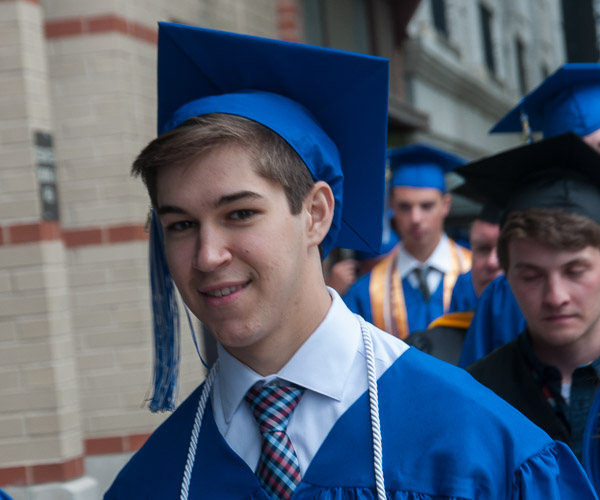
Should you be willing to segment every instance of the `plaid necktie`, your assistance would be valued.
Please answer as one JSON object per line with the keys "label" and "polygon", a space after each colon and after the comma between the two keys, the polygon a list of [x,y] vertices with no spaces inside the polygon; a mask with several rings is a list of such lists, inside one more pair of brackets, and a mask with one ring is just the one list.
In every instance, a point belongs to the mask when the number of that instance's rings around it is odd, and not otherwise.
{"label": "plaid necktie", "polygon": [[292,495],[301,478],[299,464],[295,451],[286,431],[291,416],[304,390],[293,386],[267,386],[254,386],[247,392],[245,397],[259,426],[263,438],[261,453],[256,473],[264,489],[275,499],[288,500]]}

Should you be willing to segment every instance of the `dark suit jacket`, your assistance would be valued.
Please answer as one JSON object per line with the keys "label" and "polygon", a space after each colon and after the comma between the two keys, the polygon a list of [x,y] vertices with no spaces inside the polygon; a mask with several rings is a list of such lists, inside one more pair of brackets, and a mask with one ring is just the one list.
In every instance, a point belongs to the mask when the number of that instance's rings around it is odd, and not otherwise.
{"label": "dark suit jacket", "polygon": [[489,388],[543,429],[553,438],[571,446],[571,434],[568,424],[557,415],[542,392],[532,373],[532,369],[527,362],[518,338],[495,350],[466,369],[478,381]]}

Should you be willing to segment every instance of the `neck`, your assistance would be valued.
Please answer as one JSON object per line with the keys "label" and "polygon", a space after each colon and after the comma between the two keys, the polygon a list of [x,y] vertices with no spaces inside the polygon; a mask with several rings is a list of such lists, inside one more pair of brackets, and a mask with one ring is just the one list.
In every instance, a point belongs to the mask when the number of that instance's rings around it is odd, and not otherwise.
{"label": "neck", "polygon": [[420,262],[423,263],[427,261],[431,256],[437,247],[441,240],[441,235],[439,235],[437,239],[433,242],[429,244],[425,245],[426,244],[421,245],[417,244],[412,245],[409,243],[404,245],[405,250],[412,256]]}
{"label": "neck", "polygon": [[544,364],[555,367],[561,374],[563,384],[571,384],[573,372],[579,367],[586,365],[592,362],[600,357],[600,331],[588,339],[582,338],[586,342],[577,342],[566,345],[550,345],[539,341],[531,337],[532,347],[535,354]]}
{"label": "neck", "polygon": [[[313,275],[310,279],[306,280],[293,300],[289,300],[289,307],[281,317],[280,323],[274,331],[264,336],[252,345],[239,348],[226,347],[229,353],[261,375],[266,376],[279,372],[289,361],[325,318],[332,304],[332,299],[326,287],[320,266],[317,273],[305,273]],[[321,261],[317,261],[319,266]]]}

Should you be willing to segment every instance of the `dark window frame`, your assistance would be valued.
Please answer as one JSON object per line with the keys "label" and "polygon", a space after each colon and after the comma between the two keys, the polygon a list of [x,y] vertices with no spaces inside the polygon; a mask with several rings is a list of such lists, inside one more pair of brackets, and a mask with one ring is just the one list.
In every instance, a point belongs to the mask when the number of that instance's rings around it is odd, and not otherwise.
{"label": "dark window frame", "polygon": [[479,3],[480,22],[485,65],[492,74],[496,75],[496,64],[494,52],[492,32],[493,17],[493,13],[487,6],[482,3]]}
{"label": "dark window frame", "polygon": [[447,18],[447,13],[446,4],[445,0],[431,0],[431,12],[434,26],[438,33],[439,33],[447,39],[449,38],[449,34]]}

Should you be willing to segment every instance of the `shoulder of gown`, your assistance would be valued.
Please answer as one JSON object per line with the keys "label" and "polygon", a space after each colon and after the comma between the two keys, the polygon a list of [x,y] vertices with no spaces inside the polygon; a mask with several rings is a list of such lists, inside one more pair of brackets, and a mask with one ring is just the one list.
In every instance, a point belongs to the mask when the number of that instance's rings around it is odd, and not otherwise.
{"label": "shoulder of gown", "polygon": [[480,297],[470,326],[467,332],[458,366],[466,367],[472,364],[498,347],[516,338],[525,327],[525,321],[517,302],[511,290],[507,278],[503,275],[497,278],[488,285]]}
{"label": "shoulder of gown", "polygon": [[[544,432],[491,392],[473,380],[466,372],[411,348],[402,355],[379,379],[379,401],[383,447],[383,467],[388,498],[395,500],[460,500],[482,498],[486,500],[572,498],[583,500],[596,498],[583,470],[567,447],[550,439]],[[294,500],[339,500],[343,498],[374,499],[373,452],[368,397],[366,392],[340,418],[313,459],[294,495]],[[161,425],[123,469],[105,496],[107,500],[178,498],[200,389],[198,389]],[[209,404],[202,426],[190,489],[190,498],[200,495],[206,498],[268,500],[251,469],[226,444],[216,427]]]}

